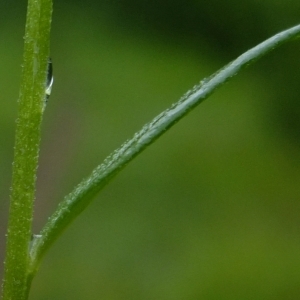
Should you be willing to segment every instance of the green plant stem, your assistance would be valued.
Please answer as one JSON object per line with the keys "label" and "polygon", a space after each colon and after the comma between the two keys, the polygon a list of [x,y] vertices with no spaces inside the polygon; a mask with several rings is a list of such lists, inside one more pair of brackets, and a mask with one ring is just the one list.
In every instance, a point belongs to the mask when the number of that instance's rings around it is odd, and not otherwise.
{"label": "green plant stem", "polygon": [[100,190],[117,174],[134,158],[166,131],[211,94],[218,88],[245,67],[259,58],[285,42],[297,37],[300,33],[300,24],[274,36],[248,51],[210,77],[204,80],[185,95],[175,104],[169,109],[159,115],[146,125],[130,140],[125,143],[117,150],[113,153],[100,165],[68,195],[65,198],[51,217],[39,235],[33,242],[31,253],[32,262],[31,266],[32,272],[36,271],[43,255],[54,241],[61,233],[86,207]]}
{"label": "green plant stem", "polygon": [[21,86],[18,104],[18,113],[15,142],[11,197],[8,228],[2,300],[6,300],[10,299],[19,300],[27,299],[31,280],[31,275],[28,271],[29,259],[29,248],[31,237],[31,231],[34,199],[35,195],[36,175],[38,162],[40,138],[40,129],[44,107],[45,93],[45,83],[49,53],[49,42],[52,11],[52,0],[28,0],[27,15],[25,33],[25,39]]}

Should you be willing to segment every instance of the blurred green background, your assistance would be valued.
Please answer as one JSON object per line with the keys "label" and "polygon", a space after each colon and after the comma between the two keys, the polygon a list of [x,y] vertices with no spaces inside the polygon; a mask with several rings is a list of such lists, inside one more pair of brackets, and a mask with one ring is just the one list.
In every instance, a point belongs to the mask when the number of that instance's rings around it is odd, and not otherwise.
{"label": "blurred green background", "polygon": [[[239,299],[300,299],[300,126],[299,41],[283,46],[243,72],[220,89],[137,158],[99,195],[92,204],[68,229],[47,254],[33,283],[30,299],[145,299],[150,300]],[[61,0],[54,3],[51,49],[55,81],[44,119],[34,229],[36,234],[65,194],[71,189],[111,152],[160,112],[168,107],[196,83],[258,43],[278,32],[299,23],[300,2],[295,0],[202,1],[198,0],[162,1],[131,0],[97,1]],[[26,2],[4,0],[0,4],[0,73],[1,105],[0,190],[2,195],[0,203],[0,257],[3,262],[15,124],[22,57]]]}

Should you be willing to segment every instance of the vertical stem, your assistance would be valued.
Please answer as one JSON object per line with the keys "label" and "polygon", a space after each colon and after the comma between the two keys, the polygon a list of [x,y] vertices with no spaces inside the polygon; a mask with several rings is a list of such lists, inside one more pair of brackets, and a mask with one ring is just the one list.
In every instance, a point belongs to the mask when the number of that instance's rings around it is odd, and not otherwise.
{"label": "vertical stem", "polygon": [[32,276],[28,271],[29,255],[29,247],[31,236],[31,232],[33,209],[33,205],[35,196],[36,174],[38,162],[40,138],[40,130],[45,98],[45,86],[47,67],[47,63],[49,55],[49,43],[52,9],[52,0],[28,0],[27,15],[25,32],[24,59],[22,71],[22,78],[18,106],[18,113],[15,142],[11,197],[8,228],[7,235],[7,242],[3,288],[3,300],[22,300],[27,299]]}

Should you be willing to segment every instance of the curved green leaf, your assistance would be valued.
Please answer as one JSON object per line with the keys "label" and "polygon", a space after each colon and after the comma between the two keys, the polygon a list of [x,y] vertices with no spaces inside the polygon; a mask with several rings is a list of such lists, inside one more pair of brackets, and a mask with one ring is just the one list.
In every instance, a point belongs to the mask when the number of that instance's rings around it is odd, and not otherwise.
{"label": "curved green leaf", "polygon": [[288,41],[299,36],[300,32],[300,24],[274,36],[248,51],[208,78],[203,80],[189,91],[176,103],[153,119],[150,123],[147,124],[129,140],[105,159],[103,163],[94,169],[89,177],[82,181],[70,194],[65,197],[40,233],[35,239],[31,248],[32,268],[31,266],[32,273],[36,271],[41,258],[55,240],[62,232],[88,205],[91,201],[108,182],[115,176],[135,157],[139,154],[165,132],[217,89],[240,71],[240,70],[275,48]]}

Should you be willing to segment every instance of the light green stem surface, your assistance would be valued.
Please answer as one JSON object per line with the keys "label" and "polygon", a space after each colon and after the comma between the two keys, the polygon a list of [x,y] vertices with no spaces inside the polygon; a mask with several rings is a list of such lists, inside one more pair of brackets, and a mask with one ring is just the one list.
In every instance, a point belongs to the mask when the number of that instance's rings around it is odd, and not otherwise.
{"label": "light green stem surface", "polygon": [[300,35],[300,24],[274,36],[248,51],[210,77],[204,80],[185,95],[180,100],[143,127],[132,139],[126,142],[118,149],[105,159],[105,161],[94,170],[89,177],[82,181],[70,194],[66,196],[40,233],[33,242],[31,250],[31,265],[32,273],[36,271],[43,255],[55,240],[62,232],[87,206],[91,201],[108,182],[115,176],[136,156],[140,153],[166,131],[211,94],[218,88],[236,74],[243,68],[280,45]]}
{"label": "light green stem surface", "polygon": [[45,94],[45,83],[49,50],[49,41],[52,10],[52,0],[28,0],[25,34],[24,57],[22,72],[22,78],[19,99],[14,155],[12,186],[8,228],[2,300],[22,300],[27,299],[31,280],[31,276],[28,266],[30,261],[29,256],[29,247],[31,239],[31,232],[33,209],[33,205],[35,196],[36,174],[38,162],[40,138],[40,130],[44,106]]}

